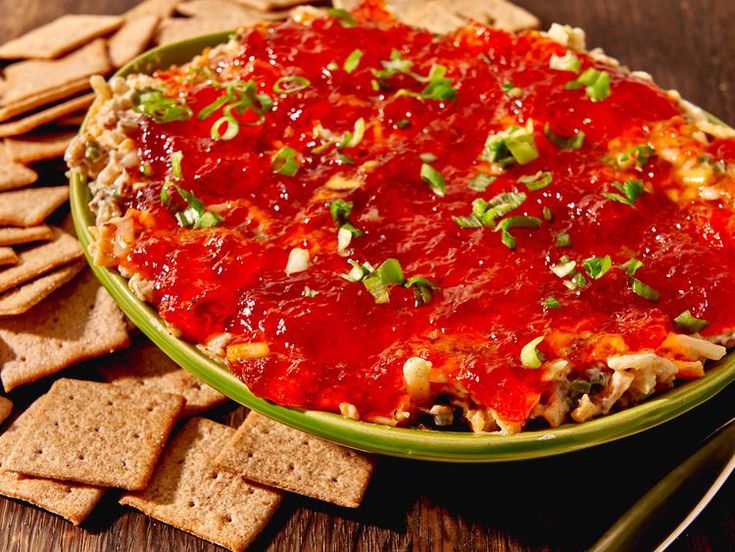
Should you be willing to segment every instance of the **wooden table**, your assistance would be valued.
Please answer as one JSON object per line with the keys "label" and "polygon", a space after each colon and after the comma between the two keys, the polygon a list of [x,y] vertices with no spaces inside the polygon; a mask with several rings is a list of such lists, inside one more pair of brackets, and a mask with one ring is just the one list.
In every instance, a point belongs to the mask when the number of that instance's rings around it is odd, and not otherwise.
{"label": "wooden table", "polygon": [[[640,495],[692,451],[699,440],[734,414],[735,386],[731,386],[714,400],[665,426],[614,444],[546,460],[478,466],[437,465],[384,458],[362,508],[351,511],[295,496],[288,497],[279,512],[252,550],[306,551],[381,550],[453,551],[508,550],[580,550],[595,540]],[[661,86],[677,88],[687,98],[727,121],[735,122],[735,3],[731,0],[571,0],[552,2],[544,0],[517,0],[519,4],[539,14],[546,28],[554,20],[586,28],[589,46],[600,46],[630,67],[650,72]],[[65,551],[218,550],[214,546],[116,505],[116,494],[110,493],[82,528],[76,528],[56,517],[20,503],[0,498],[0,551]],[[65,13],[118,13],[135,0],[0,0],[0,42]],[[735,546],[735,482],[731,481],[674,548],[680,550],[732,550]],[[21,404],[43,389],[23,389],[12,397]],[[215,419],[232,419],[238,415],[224,410],[214,413]]]}

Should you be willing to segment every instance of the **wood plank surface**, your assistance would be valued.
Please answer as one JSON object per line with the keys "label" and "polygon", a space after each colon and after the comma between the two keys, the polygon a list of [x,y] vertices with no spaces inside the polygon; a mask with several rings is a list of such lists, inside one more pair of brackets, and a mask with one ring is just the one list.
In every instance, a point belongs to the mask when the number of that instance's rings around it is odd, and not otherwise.
{"label": "wood plank surface", "polygon": [[[626,440],[559,457],[534,461],[476,466],[440,465],[383,458],[363,507],[352,511],[289,495],[278,514],[252,549],[275,551],[471,551],[582,550],[596,538],[648,488],[693,451],[698,441],[733,415],[735,389],[733,385],[710,402],[664,426]],[[517,0],[519,4],[538,14],[546,28],[554,20],[586,28],[589,47],[600,46],[631,68],[649,71],[664,88],[676,88],[687,98],[729,122],[735,122],[735,3],[731,0],[567,0],[560,2]],[[76,528],[54,516],[21,503],[0,498],[0,551],[205,551],[221,549],[117,505],[115,493],[110,493],[82,528]],[[125,0],[0,0],[0,43],[65,13],[119,13],[136,2]],[[735,482],[731,481],[673,549],[690,551],[735,550]],[[46,383],[17,391],[12,397],[21,406],[44,390]],[[243,412],[223,407],[212,414],[213,419],[238,422]],[[72,370],[87,373],[94,366],[87,364]]]}

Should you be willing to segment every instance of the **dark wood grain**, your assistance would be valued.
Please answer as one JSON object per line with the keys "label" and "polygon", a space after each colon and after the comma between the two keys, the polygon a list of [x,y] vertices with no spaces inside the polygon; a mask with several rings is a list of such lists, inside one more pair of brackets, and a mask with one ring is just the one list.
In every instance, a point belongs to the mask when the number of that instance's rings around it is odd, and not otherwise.
{"label": "dark wood grain", "polygon": [[[582,550],[596,538],[648,488],[695,449],[696,442],[734,414],[735,390],[733,386],[708,403],[664,426],[623,441],[564,456],[536,461],[478,466],[436,465],[383,458],[363,508],[351,511],[290,495],[253,550],[378,551]],[[600,46],[631,68],[649,71],[663,87],[680,89],[682,95],[731,123],[735,121],[735,3],[731,0],[566,0],[562,2],[519,0],[520,4],[538,14],[546,27],[554,20],[580,26],[588,31],[588,46]],[[15,501],[0,499],[0,551],[210,551],[218,548],[117,505],[115,493],[110,493],[82,528],[76,528],[54,516]],[[65,13],[118,13],[134,2],[115,0],[0,0],[0,42]],[[673,549],[691,551],[735,549],[735,484],[731,481]],[[44,384],[16,392],[12,398],[21,405],[44,390]],[[236,423],[243,413],[220,408],[212,418]],[[80,373],[91,372],[93,363],[74,369]]]}

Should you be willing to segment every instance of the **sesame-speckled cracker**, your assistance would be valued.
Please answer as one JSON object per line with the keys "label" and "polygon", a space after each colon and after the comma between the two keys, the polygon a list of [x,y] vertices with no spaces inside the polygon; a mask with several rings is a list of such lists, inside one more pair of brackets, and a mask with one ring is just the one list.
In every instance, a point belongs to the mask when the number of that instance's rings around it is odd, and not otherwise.
{"label": "sesame-speckled cracker", "polygon": [[104,490],[96,487],[42,478],[30,477],[6,470],[3,465],[8,453],[22,437],[32,419],[41,408],[45,395],[38,399],[17,418],[13,422],[0,436],[0,495],[25,501],[64,518],[76,525],[80,524],[89,514],[104,494]]}
{"label": "sesame-speckled cracker", "polygon": [[16,245],[44,241],[48,241],[54,238],[55,234],[53,228],[47,225],[41,225],[29,227],[0,227],[0,246]]}
{"label": "sesame-speckled cracker", "polygon": [[193,418],[170,440],[147,490],[140,493],[125,494],[119,502],[133,507],[153,518],[237,552],[244,551],[263,529],[279,505],[281,498],[280,492],[248,483],[240,476],[210,467],[210,460],[228,441],[236,431],[231,428],[202,418]]}
{"label": "sesame-speckled cracker", "polygon": [[18,263],[18,256],[12,248],[8,247],[0,247],[0,266],[15,265]]}
{"label": "sesame-speckled cracker", "polygon": [[68,186],[54,186],[52,187],[36,187],[28,189],[0,193],[0,225],[5,225],[25,227],[40,225],[47,217],[68,200],[69,196]]}
{"label": "sesame-speckled cracker", "polygon": [[69,14],[61,17],[45,25],[38,27],[23,35],[0,45],[0,59],[22,59],[26,58],[43,59],[52,59],[77,48],[100,36],[110,33],[122,25],[123,20],[120,16],[100,15],[83,15]]}
{"label": "sesame-speckled cracker", "polygon": [[110,39],[109,44],[109,49],[110,59],[114,67],[121,67],[143,52],[152,39],[160,19],[158,15],[151,14],[128,19],[122,28],[115,33]]}
{"label": "sesame-speckled cracker", "polygon": [[51,272],[4,293],[0,294],[0,316],[10,316],[23,314],[68,282],[87,265],[82,261],[63,266]]}
{"label": "sesame-speckled cracker", "polygon": [[89,107],[95,98],[94,94],[90,93],[47,108],[20,119],[15,120],[0,124],[0,137],[4,138],[21,135],[29,132],[48,123],[51,123],[67,115]]}
{"label": "sesame-speckled cracker", "polygon": [[62,158],[69,143],[76,134],[76,132],[67,130],[63,131],[58,131],[15,137],[5,139],[5,150],[8,157],[13,161],[19,163],[32,163],[49,159]]}
{"label": "sesame-speckled cracker", "polygon": [[[116,385],[131,386],[143,389],[149,389],[181,395],[187,400],[182,416],[187,417],[196,415],[227,401],[226,397],[201,381],[175,363],[151,342],[141,339],[128,350],[121,352],[117,358],[100,366],[99,371],[105,380]],[[0,299],[0,314],[2,303]]]}
{"label": "sesame-speckled cracker", "polygon": [[13,407],[12,401],[6,397],[0,396],[0,424],[5,421],[12,411]]}
{"label": "sesame-speckled cracker", "polygon": [[83,380],[59,379],[51,387],[38,414],[31,421],[23,439],[13,447],[4,465],[7,469],[28,475],[131,490],[143,490],[150,480],[159,457],[184,404],[182,397],[165,393],[128,388]]}
{"label": "sesame-speckled cracker", "polygon": [[356,507],[360,504],[373,472],[373,461],[370,457],[352,450],[317,438],[274,421],[255,412],[251,412],[232,438],[214,461],[214,465],[241,475],[251,481],[308,496],[343,506]]}
{"label": "sesame-speckled cracker", "polygon": [[57,373],[65,368],[83,360],[100,356],[127,346],[129,341],[126,323],[123,315],[110,295],[100,285],[91,271],[85,271],[66,285],[26,312],[17,316],[0,318],[0,376],[6,391]]}

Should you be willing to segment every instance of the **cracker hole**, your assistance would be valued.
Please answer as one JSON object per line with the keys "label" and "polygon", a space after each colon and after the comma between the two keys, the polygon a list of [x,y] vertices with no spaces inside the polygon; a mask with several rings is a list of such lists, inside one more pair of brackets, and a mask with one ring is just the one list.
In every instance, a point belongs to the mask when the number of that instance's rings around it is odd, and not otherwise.
{"label": "cracker hole", "polygon": [[113,404],[113,401],[108,400],[107,402],[107,406],[113,406],[114,402]]}
{"label": "cracker hole", "polygon": [[224,518],[227,523],[232,523],[233,521],[233,520],[232,516],[228,515]]}
{"label": "cracker hole", "polygon": [[253,457],[253,453],[251,452],[247,452],[247,456],[248,458],[252,458]]}
{"label": "cracker hole", "polygon": [[253,495],[255,493],[255,489],[251,487],[252,488],[248,488],[248,493],[249,495]]}
{"label": "cracker hole", "polygon": [[84,454],[80,454],[77,456],[78,460],[84,460],[85,458]]}
{"label": "cracker hole", "polygon": [[304,439],[302,442],[302,445],[305,446],[309,446],[309,444],[310,444],[308,440]]}
{"label": "cracker hole", "polygon": [[19,359],[20,362],[26,362],[26,357],[24,356],[20,356]]}
{"label": "cracker hole", "polygon": [[217,472],[213,472],[210,477],[212,478],[210,479],[217,480],[219,477],[219,473]]}
{"label": "cracker hole", "polygon": [[294,471],[295,467],[293,463],[289,463],[288,466],[288,470],[290,471]]}
{"label": "cracker hole", "polygon": [[100,427],[95,427],[94,430],[97,433],[101,432],[100,431]]}
{"label": "cracker hole", "polygon": [[334,483],[337,483],[338,482],[338,478],[333,476],[333,477],[330,478],[330,481]]}
{"label": "cracker hole", "polygon": [[64,488],[64,492],[67,494],[69,494],[73,491],[72,490],[71,488],[67,486],[67,487]]}
{"label": "cracker hole", "polygon": [[138,439],[140,438],[140,434],[138,433],[134,433],[133,436],[133,438]]}
{"label": "cracker hole", "polygon": [[188,503],[188,507],[192,508],[196,506],[195,502],[193,500],[189,500]]}
{"label": "cracker hole", "polygon": [[34,449],[34,454],[39,455],[43,453],[42,449],[36,449],[35,451]]}

